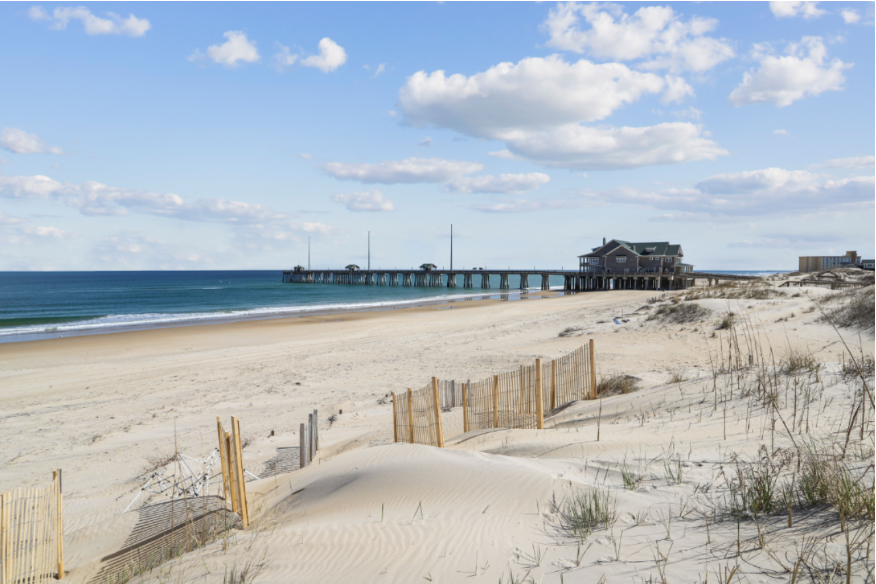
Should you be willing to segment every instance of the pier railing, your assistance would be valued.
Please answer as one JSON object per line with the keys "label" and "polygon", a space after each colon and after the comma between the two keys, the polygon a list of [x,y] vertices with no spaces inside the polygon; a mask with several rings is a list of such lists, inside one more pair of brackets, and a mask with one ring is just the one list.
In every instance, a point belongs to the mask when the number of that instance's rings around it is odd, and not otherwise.
{"label": "pier railing", "polygon": [[393,393],[393,418],[395,442],[422,444],[443,447],[444,437],[441,415],[442,407],[463,406],[463,432],[496,428],[543,429],[545,416],[550,416],[553,411],[575,401],[596,398],[595,343],[591,339],[587,348],[582,347],[563,357],[548,361],[537,359],[534,364],[521,366],[518,370],[502,373],[479,381],[463,383],[450,383],[433,378],[431,384],[417,391]]}

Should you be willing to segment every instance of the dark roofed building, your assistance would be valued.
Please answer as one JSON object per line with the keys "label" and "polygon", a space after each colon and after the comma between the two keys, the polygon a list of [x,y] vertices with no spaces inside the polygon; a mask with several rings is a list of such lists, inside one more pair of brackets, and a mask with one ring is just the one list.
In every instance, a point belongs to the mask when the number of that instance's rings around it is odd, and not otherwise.
{"label": "dark roofed building", "polygon": [[626,274],[666,272],[679,273],[689,272],[693,271],[693,265],[682,262],[684,256],[681,246],[664,242],[631,242],[614,239],[596,248],[590,253],[579,256],[579,266],[581,272],[591,272],[605,274]]}

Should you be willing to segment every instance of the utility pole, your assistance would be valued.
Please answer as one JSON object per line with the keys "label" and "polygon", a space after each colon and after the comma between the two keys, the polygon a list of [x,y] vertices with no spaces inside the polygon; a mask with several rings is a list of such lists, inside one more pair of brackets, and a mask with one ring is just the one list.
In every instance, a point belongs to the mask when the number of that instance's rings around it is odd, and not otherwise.
{"label": "utility pole", "polygon": [[310,247],[310,235],[308,238],[308,271],[310,271],[311,267],[310,258],[311,260]]}
{"label": "utility pole", "polygon": [[452,273],[453,269],[453,227],[451,223],[451,227],[450,236],[451,234],[450,243],[450,270]]}
{"label": "utility pole", "polygon": [[370,230],[368,233],[368,264],[367,268],[370,273]]}

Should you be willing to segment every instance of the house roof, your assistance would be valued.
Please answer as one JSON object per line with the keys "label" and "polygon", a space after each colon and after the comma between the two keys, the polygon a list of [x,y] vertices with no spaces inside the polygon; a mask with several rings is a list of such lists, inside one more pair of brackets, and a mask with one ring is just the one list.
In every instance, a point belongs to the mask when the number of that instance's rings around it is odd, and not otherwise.
{"label": "house roof", "polygon": [[[668,242],[630,242],[614,239],[613,242],[637,255],[644,256],[678,256],[681,252],[681,245],[673,245]],[[599,256],[597,252],[606,246],[601,246],[590,253],[578,257]]]}

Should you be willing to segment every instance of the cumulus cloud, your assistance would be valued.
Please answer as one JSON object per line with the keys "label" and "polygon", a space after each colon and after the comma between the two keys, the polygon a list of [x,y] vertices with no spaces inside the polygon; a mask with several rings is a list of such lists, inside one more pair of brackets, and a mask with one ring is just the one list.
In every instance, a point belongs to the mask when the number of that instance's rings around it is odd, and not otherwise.
{"label": "cumulus cloud", "polygon": [[[675,72],[688,71],[703,72],[734,56],[733,47],[727,42],[706,35],[717,28],[717,19],[693,17],[686,22],[669,7],[654,6],[642,7],[631,15],[625,13],[622,6],[613,4],[581,4],[570,2],[558,4],[549,14],[542,28],[551,36],[548,45],[562,50],[588,54],[598,59],[621,61],[640,61],[639,66],[649,70],[665,69]],[[581,18],[590,26],[582,29]]]}
{"label": "cumulus cloud", "polygon": [[18,154],[42,153],[63,154],[62,148],[48,146],[34,134],[29,134],[20,129],[7,127],[0,134],[0,147]]}
{"label": "cumulus cloud", "polygon": [[852,67],[836,58],[827,63],[827,51],[821,37],[803,37],[800,43],[790,43],[784,56],[774,56],[767,45],[757,45],[752,56],[759,61],[759,69],[744,73],[743,82],[729,95],[729,102],[735,106],[765,102],[770,102],[782,108],[806,96],[815,96],[827,91],[842,91],[845,80],[842,70]]}
{"label": "cumulus cloud", "polygon": [[365,183],[395,184],[400,183],[441,183],[449,181],[457,177],[479,171],[483,169],[483,164],[434,158],[418,158],[414,157],[397,161],[387,161],[375,164],[363,163],[348,163],[334,162],[325,164],[323,168],[329,175],[342,180],[354,180]]}
{"label": "cumulus cloud", "polygon": [[834,168],[850,168],[861,169],[866,168],[873,169],[876,158],[871,155],[865,155],[863,156],[859,156],[843,158],[831,159],[824,163],[824,166]]}
{"label": "cumulus cloud", "polygon": [[843,19],[846,24],[854,24],[860,22],[860,14],[856,10],[847,8],[841,11],[841,15]]}
{"label": "cumulus cloud", "polygon": [[310,56],[302,59],[301,64],[308,67],[315,67],[326,73],[334,71],[345,63],[347,59],[346,51],[331,39],[327,37],[320,40],[319,45],[319,54]]}
{"label": "cumulus cloud", "polygon": [[817,7],[818,2],[812,1],[770,1],[770,9],[776,18],[791,18],[801,16],[805,19],[814,19],[826,14],[826,11],[822,10]]}
{"label": "cumulus cloud", "polygon": [[492,157],[506,159],[514,159],[514,156],[509,150],[506,149],[498,151],[494,151],[487,153]]}
{"label": "cumulus cloud", "polygon": [[790,134],[784,129],[777,129],[772,132],[774,136],[775,135],[779,135],[790,136]]}
{"label": "cumulus cloud", "polygon": [[468,76],[460,74],[447,75],[442,70],[429,74],[422,70],[409,77],[400,91],[399,105],[407,123],[419,126],[431,124],[479,137],[500,137],[516,130],[535,129],[576,122],[601,120],[612,114],[619,107],[636,101],[645,94],[658,94],[666,88],[666,81],[657,75],[634,71],[619,63],[596,64],[586,60],[570,63],[554,54],[546,58],[526,58],[517,63],[501,63],[483,72]]}
{"label": "cumulus cloud", "polygon": [[551,166],[579,169],[631,168],[651,164],[665,164],[713,158],[727,153],[706,137],[700,126],[688,123],[663,124],[651,127],[633,128],[589,127],[580,124],[605,118],[622,105],[636,101],[644,94],[658,94],[665,91],[671,101],[690,93],[690,87],[680,78],[663,78],[653,74],[634,71],[619,63],[595,64],[585,60],[570,64],[555,55],[547,58],[527,58],[516,64],[504,63],[471,76],[418,72],[410,77],[400,91],[399,105],[408,124],[420,126],[431,125],[448,128],[475,137],[505,141],[509,154]]}
{"label": "cumulus cloud", "polygon": [[[223,34],[227,41],[220,45],[212,45],[206,50],[206,58],[208,58],[216,63],[229,67],[235,67],[241,62],[246,62],[250,63],[259,61],[261,57],[258,52],[254,41],[250,41],[242,31],[228,31]],[[191,61],[202,59],[205,55],[196,50],[188,59]]]}
{"label": "cumulus cloud", "polygon": [[259,204],[232,201],[220,198],[204,198],[188,203],[181,196],[171,193],[157,193],[109,186],[95,181],[87,181],[81,184],[63,183],[42,175],[30,176],[0,176],[0,197],[15,198],[53,198],[79,210],[83,215],[98,216],[115,216],[126,215],[130,211],[191,221],[216,222],[231,224],[247,224],[288,220],[288,215]]}
{"label": "cumulus cloud", "polygon": [[873,176],[864,176],[839,180],[801,170],[792,171],[779,168],[715,175],[699,182],[692,188],[678,188],[653,191],[627,188],[583,192],[583,196],[590,200],[609,200],[615,203],[649,207],[669,212],[657,217],[666,220],[685,221],[719,219],[735,219],[773,215],[791,216],[817,212],[872,209],[876,187]]}
{"label": "cumulus cloud", "polygon": [[685,122],[673,122],[647,127],[630,127],[608,128],[582,126],[573,124],[542,132],[518,132],[506,141],[509,150],[516,155],[550,167],[567,168],[581,170],[602,170],[625,169],[653,165],[672,164],[707,159],[712,160],[728,152],[705,137],[701,125]]}
{"label": "cumulus cloud", "polygon": [[147,19],[136,18],[132,13],[126,18],[111,12],[107,13],[108,18],[102,18],[92,14],[90,10],[84,7],[56,7],[50,15],[40,6],[32,6],[29,11],[30,18],[35,21],[49,21],[54,29],[63,31],[71,20],[80,20],[87,35],[124,35],[132,37],[142,37],[152,26]]}
{"label": "cumulus cloud", "polygon": [[481,193],[489,193],[514,194],[536,189],[550,181],[550,177],[542,173],[528,173],[526,174],[503,174],[496,176],[460,177],[452,180],[446,187],[447,192],[460,194]]}
{"label": "cumulus cloud", "polygon": [[343,204],[349,211],[358,212],[389,212],[394,210],[394,204],[389,200],[377,189],[373,189],[368,191],[360,192],[335,194],[331,197],[333,201]]}

